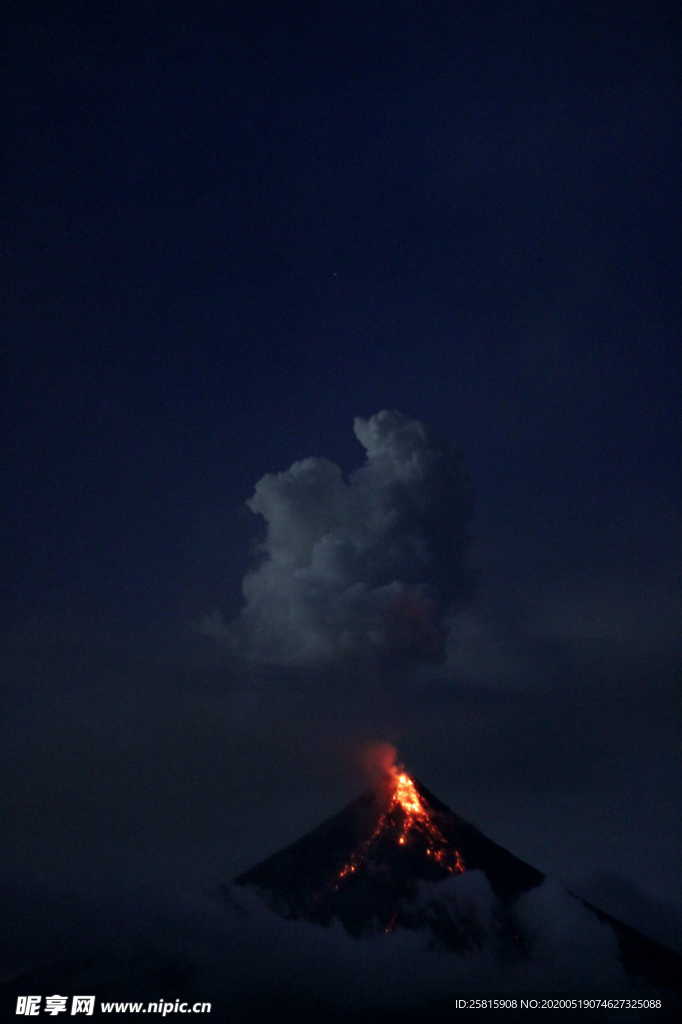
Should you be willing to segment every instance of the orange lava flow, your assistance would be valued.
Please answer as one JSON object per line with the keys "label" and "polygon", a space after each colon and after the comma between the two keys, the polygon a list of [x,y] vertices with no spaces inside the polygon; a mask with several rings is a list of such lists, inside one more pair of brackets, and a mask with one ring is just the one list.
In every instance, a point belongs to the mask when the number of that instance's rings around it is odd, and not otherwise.
{"label": "orange lava flow", "polygon": [[426,855],[450,873],[456,874],[464,872],[465,866],[460,850],[451,847],[425,807],[414,782],[407,773],[395,770],[392,793],[387,809],[381,816],[369,839],[364,842],[339,871],[336,877],[336,888],[349,876],[356,873],[365,859],[370,846],[393,824],[399,823],[399,830],[396,842],[401,846],[408,846],[413,833],[426,840]]}

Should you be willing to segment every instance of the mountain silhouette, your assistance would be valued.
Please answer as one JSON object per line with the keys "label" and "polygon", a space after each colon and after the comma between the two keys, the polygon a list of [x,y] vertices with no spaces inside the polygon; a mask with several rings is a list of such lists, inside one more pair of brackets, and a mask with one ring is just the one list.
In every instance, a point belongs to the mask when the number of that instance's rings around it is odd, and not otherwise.
{"label": "mountain silhouette", "polygon": [[[484,835],[480,830],[452,811],[419,781],[398,769],[390,780],[376,789],[368,791],[305,836],[238,876],[234,883],[258,889],[272,910],[283,916],[327,926],[337,919],[353,937],[405,928],[425,930],[433,947],[464,953],[483,942],[477,921],[449,900],[439,899],[439,883],[468,871],[482,871],[495,895],[494,940],[498,955],[506,959],[532,956],[533,937],[525,933],[514,909],[518,898],[544,881],[545,875]],[[679,992],[682,975],[682,956],[578,897],[568,894],[616,933],[622,965],[629,976],[651,986]]]}
{"label": "mountain silhouette", "polygon": [[[367,792],[304,837],[245,872],[208,902],[199,901],[189,917],[182,914],[156,922],[138,940],[132,927],[118,939],[99,941],[93,928],[91,949],[69,950],[47,961],[42,958],[0,981],[0,1016],[14,1020],[18,994],[90,992],[100,1000],[179,998],[197,1002],[208,999],[234,1024],[272,1020],[273,1011],[300,1022],[327,1020],[409,1024],[471,1018],[452,1002],[483,976],[488,997],[499,980],[502,993],[546,991],[556,994],[555,977],[568,977],[572,995],[605,994],[600,978],[617,977],[618,995],[663,996],[667,1014],[656,1011],[657,1021],[679,1009],[682,957],[565,890],[553,927],[533,928],[534,919],[518,907],[546,881],[544,874],[503,848],[443,804],[421,782],[398,769],[383,784]],[[605,944],[617,971],[606,976],[593,961],[589,935],[592,917],[614,933]],[[567,944],[569,966],[573,950],[581,950],[578,976],[552,971],[557,936]],[[407,978],[397,998],[396,975]],[[552,900],[543,904],[543,913],[554,913]],[[526,1019],[510,1011],[504,1019]],[[578,913],[564,913],[567,901]],[[618,949],[624,973],[614,960]]]}

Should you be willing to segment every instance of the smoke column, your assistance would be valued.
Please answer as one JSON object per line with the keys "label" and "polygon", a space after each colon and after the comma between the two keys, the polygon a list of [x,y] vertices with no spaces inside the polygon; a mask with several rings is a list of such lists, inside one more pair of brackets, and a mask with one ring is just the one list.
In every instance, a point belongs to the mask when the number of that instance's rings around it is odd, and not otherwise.
{"label": "smoke column", "polygon": [[311,457],[296,461],[287,471],[263,475],[246,505],[266,525],[260,561],[243,580],[244,607],[237,619],[227,625],[216,612],[203,621],[203,632],[225,641],[237,655],[260,663],[311,666],[352,659],[387,663],[437,663],[444,659],[448,621],[472,597],[472,575],[466,561],[472,504],[469,485],[457,453],[449,444],[436,441],[424,424],[393,411],[382,411],[367,419],[355,418],[354,432],[365,453],[365,462],[345,479],[339,466],[325,458]]}

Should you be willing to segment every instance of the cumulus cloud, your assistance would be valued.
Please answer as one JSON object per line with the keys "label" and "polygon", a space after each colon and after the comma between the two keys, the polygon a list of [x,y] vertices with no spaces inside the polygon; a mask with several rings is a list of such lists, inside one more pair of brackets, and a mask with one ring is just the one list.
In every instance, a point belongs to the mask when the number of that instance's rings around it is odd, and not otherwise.
{"label": "cumulus cloud", "polygon": [[201,998],[210,998],[231,1008],[272,1009],[273,1000],[352,1011],[373,1006],[422,1006],[468,992],[508,993],[541,992],[628,992],[634,986],[622,970],[615,935],[575,899],[552,883],[546,883],[521,898],[512,910],[522,931],[531,938],[529,948],[515,956],[499,946],[496,919],[501,911],[484,874],[471,871],[439,885],[423,886],[416,903],[423,908],[436,901],[477,940],[459,955],[435,946],[429,928],[399,928],[387,936],[381,929],[355,939],[337,922],[325,927],[272,914],[257,891],[246,887],[229,887],[221,900],[187,892],[175,915],[136,922],[137,927],[107,941],[80,984],[119,972],[118,990],[131,991],[131,977],[153,985],[164,964],[172,965]]}
{"label": "cumulus cloud", "polygon": [[355,418],[353,432],[365,451],[365,463],[345,478],[337,464],[316,456],[295,462],[287,471],[262,476],[246,506],[266,522],[260,562],[243,581],[245,604],[237,620],[226,625],[216,613],[204,620],[203,631],[228,642],[236,653],[257,661],[310,666],[346,657],[438,663],[444,657],[448,619],[471,598],[473,577],[466,561],[471,503],[470,489],[458,455],[450,445],[435,440],[424,424],[396,412],[382,411],[367,419]]}
{"label": "cumulus cloud", "polygon": [[[327,1008],[339,1013],[379,1007],[420,1007],[466,993],[498,993],[651,994],[646,986],[627,977],[621,965],[617,939],[609,926],[551,880],[522,895],[511,907],[501,906],[482,872],[470,871],[442,882],[421,885],[413,903],[420,917],[433,908],[433,920],[445,911],[471,941],[458,953],[442,949],[427,926],[401,927],[386,935],[380,927],[360,938],[351,937],[337,920],[328,927],[278,916],[269,909],[261,894],[251,887],[229,886],[218,892],[183,884],[172,907],[137,896],[134,905],[121,907],[106,892],[96,906],[82,908],[82,917],[76,918],[68,900],[60,909],[52,945],[41,950],[41,962],[62,965],[65,952],[71,960],[70,985],[77,991],[92,991],[105,984],[113,999],[158,998],[160,991],[184,998],[213,1000],[216,1007],[229,1007],[231,1020],[269,1019],[275,1003],[315,1009],[312,1019],[323,1019]],[[524,941],[518,949],[500,941],[500,922],[510,914]],[[26,992],[26,979],[20,976],[9,988]],[[47,986],[53,979],[31,976]],[[71,931],[64,926],[72,914]]]}
{"label": "cumulus cloud", "polygon": [[522,895],[515,906],[517,920],[520,927],[529,940],[529,958],[524,967],[530,977],[541,976],[547,986],[556,991],[594,990],[601,986],[602,990],[620,991],[628,982],[620,960],[618,939],[612,928],[605,923],[554,880],[548,879],[540,886]]}

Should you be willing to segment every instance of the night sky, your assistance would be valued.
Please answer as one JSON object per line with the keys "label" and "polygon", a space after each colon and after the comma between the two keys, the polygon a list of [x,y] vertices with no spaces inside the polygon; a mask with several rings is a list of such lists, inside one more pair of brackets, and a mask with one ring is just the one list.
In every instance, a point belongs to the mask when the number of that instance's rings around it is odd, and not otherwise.
{"label": "night sky", "polygon": [[[362,750],[374,739],[395,743],[410,772],[493,839],[669,944],[679,939],[679,479],[679,103],[676,4],[373,2],[337,4],[12,4],[6,27],[8,114],[5,130],[7,278],[3,413],[5,433],[2,752],[3,886],[12,924],[9,957],[23,964],[87,922],[211,888],[306,832],[362,790]],[[398,626],[371,642],[399,592]],[[395,530],[372,520],[377,509],[395,513]]]}

